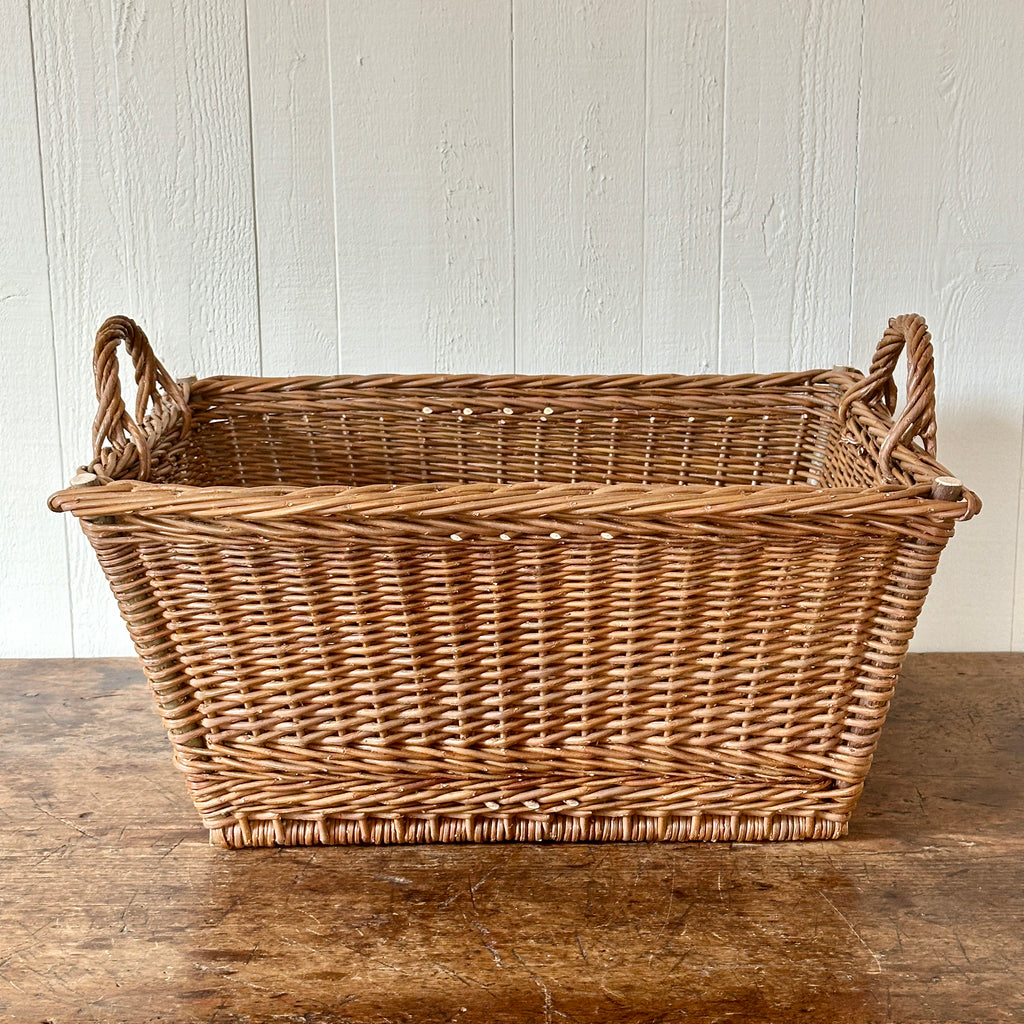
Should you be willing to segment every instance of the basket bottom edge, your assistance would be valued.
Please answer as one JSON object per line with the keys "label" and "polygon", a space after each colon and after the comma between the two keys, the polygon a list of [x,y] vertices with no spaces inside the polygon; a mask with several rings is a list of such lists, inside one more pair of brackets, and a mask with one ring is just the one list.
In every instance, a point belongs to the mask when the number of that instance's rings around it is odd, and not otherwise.
{"label": "basket bottom edge", "polygon": [[817,814],[795,814],[591,815],[576,817],[557,815],[514,816],[506,815],[476,815],[472,817],[386,817],[293,819],[277,817],[258,820],[241,819],[210,829],[210,844],[229,849],[286,846],[385,845],[448,843],[531,842],[747,842],[838,839],[847,834],[849,814],[831,812],[827,818]]}

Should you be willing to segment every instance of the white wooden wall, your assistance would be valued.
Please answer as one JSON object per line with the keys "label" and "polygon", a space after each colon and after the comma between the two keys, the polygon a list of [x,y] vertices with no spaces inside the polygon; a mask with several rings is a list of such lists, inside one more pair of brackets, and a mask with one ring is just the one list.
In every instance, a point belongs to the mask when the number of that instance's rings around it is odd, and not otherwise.
{"label": "white wooden wall", "polygon": [[0,507],[0,656],[127,654],[129,648],[112,600],[74,522],[46,512],[44,501],[87,456],[91,416],[90,335],[106,315],[123,311],[142,321],[171,371],[185,374],[407,371],[775,371],[839,363],[865,366],[889,315],[915,310],[928,316],[938,348],[940,457],[984,497],[985,511],[950,543],[916,638],[916,649],[1024,649],[1024,566],[1021,523],[1024,278],[1024,4],[1014,0],[250,0],[0,0],[0,154],[0,427],[6,471]]}

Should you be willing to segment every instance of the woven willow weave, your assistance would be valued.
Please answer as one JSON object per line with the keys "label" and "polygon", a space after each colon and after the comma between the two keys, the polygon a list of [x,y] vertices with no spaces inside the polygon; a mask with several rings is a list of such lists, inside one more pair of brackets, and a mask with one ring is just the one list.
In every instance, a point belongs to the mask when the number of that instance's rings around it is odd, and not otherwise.
{"label": "woven willow weave", "polygon": [[[922,602],[954,522],[977,513],[981,504],[935,461],[933,348],[923,320],[909,316],[891,320],[867,376],[848,369],[755,376],[486,377],[420,376],[171,379],[132,320],[113,317],[99,330],[94,361],[98,402],[92,463],[50,505],[77,515],[106,573],[156,696],[179,765],[212,840],[228,846],[512,840],[753,840],[839,837],[858,798]],[[121,401],[116,349],[124,341],[134,363],[139,389],[134,417]],[[894,423],[894,365],[905,346],[909,371],[906,409]]]}

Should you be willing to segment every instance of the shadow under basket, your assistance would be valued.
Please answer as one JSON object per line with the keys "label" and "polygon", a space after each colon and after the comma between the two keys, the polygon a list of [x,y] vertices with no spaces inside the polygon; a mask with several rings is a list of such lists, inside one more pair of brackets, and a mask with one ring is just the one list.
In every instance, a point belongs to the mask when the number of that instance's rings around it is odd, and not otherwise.
{"label": "shadow under basket", "polygon": [[[148,676],[180,768],[212,841],[228,846],[526,840],[778,840],[839,838],[859,797],[922,602],[953,524],[978,512],[980,501],[935,461],[933,346],[920,316],[892,319],[866,376],[849,368],[756,376],[376,376],[174,380],[155,357],[141,328],[125,317],[108,319],[96,337],[94,459],[49,505],[78,517],[108,579]],[[120,398],[117,347],[125,342],[139,386],[134,418]],[[905,347],[909,374],[906,408],[894,422],[896,361]]]}

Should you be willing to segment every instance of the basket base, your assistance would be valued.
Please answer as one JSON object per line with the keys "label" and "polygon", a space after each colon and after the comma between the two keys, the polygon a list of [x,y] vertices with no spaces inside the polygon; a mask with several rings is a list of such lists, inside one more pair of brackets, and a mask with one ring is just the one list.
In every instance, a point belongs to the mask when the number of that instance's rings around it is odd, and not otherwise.
{"label": "basket base", "polygon": [[730,815],[701,814],[688,816],[610,815],[571,816],[567,815],[444,817],[419,818],[367,817],[354,820],[341,818],[241,820],[210,830],[211,844],[227,848],[330,845],[381,845],[437,843],[534,842],[600,842],[604,841],[661,842],[725,841],[742,842],[837,839],[847,833],[848,815],[826,819],[811,815]]}

